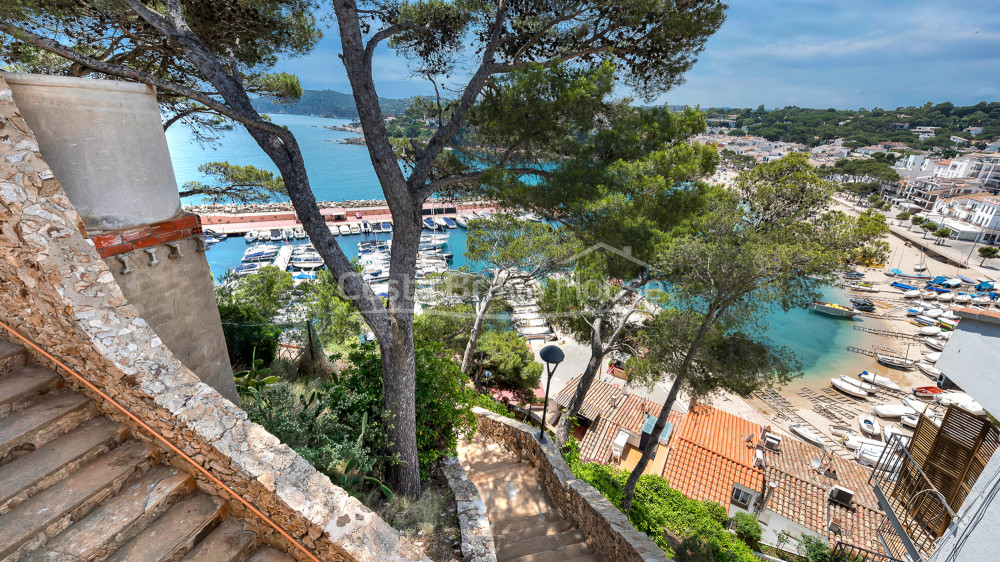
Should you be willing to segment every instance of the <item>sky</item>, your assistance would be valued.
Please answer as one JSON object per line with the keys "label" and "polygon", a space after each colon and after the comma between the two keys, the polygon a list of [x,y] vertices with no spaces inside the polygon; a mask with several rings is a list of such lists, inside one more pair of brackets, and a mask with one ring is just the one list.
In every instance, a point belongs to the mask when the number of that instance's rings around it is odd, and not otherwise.
{"label": "sky", "polygon": [[[949,101],[959,106],[1000,99],[1000,12],[995,1],[967,0],[951,3],[938,0],[879,0],[875,2],[812,0],[730,0],[726,23],[707,42],[694,67],[687,73],[685,83],[658,98],[655,102],[721,107],[782,107],[786,106],[884,109]],[[326,27],[324,39],[309,56],[281,62],[277,70],[296,73],[305,88],[350,91],[343,66],[338,57],[340,46],[336,31]],[[412,78],[406,62],[383,44],[375,56],[374,75],[380,96],[394,98],[433,93],[429,82]]]}

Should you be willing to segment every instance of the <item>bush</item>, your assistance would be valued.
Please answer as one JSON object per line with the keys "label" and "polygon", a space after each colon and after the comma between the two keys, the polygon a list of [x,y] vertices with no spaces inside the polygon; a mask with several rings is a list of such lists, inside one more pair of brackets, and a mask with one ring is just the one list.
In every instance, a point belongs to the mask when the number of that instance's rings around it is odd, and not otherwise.
{"label": "bush", "polygon": [[734,515],[734,529],[736,536],[751,548],[756,548],[757,544],[760,540],[762,534],[762,530],[760,524],[751,514],[741,512]]}
{"label": "bush", "polygon": [[710,517],[717,521],[720,525],[724,526],[728,525],[729,519],[728,513],[725,507],[715,501],[703,500],[701,503],[702,507],[707,511]]}
{"label": "bush", "polygon": [[485,394],[480,394],[473,392],[470,401],[470,406],[478,406],[508,418],[514,419],[515,417],[513,413],[503,404],[494,399],[491,395]]}
{"label": "bush", "polygon": [[806,558],[808,562],[831,562],[833,557],[830,547],[824,539],[811,535],[803,534],[798,545],[797,550],[799,554]]}

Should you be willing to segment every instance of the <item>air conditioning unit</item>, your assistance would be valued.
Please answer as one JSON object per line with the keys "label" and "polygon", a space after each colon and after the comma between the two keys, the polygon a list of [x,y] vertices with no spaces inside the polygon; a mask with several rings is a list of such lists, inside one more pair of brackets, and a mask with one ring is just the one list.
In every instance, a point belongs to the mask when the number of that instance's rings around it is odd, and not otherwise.
{"label": "air conditioning unit", "polygon": [[855,494],[853,490],[834,485],[829,492],[829,500],[845,506],[850,506]]}
{"label": "air conditioning unit", "polygon": [[764,439],[764,448],[774,451],[780,451],[781,436],[771,433],[766,433]]}

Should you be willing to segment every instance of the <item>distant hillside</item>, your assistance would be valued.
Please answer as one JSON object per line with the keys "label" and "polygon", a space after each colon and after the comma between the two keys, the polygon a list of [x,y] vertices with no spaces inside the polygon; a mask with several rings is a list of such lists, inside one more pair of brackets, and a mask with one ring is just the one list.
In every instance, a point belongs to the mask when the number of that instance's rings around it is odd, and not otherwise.
{"label": "distant hillside", "polygon": [[[296,104],[283,104],[260,98],[253,100],[253,105],[257,111],[265,113],[312,114],[324,117],[353,119],[359,117],[352,95],[330,90],[304,90],[302,96]],[[380,105],[383,113],[387,115],[395,115],[400,114],[406,110],[412,102],[412,98],[402,99],[394,99],[380,98]]]}

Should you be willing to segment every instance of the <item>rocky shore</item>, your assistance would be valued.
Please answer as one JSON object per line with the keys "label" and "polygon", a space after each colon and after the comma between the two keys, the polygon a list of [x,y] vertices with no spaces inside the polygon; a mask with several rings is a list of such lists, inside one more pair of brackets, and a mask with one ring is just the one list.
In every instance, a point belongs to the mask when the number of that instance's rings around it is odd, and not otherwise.
{"label": "rocky shore", "polygon": [[[260,213],[293,212],[292,202],[273,202],[238,205],[234,204],[184,205],[183,210],[203,215],[238,215]],[[387,207],[386,200],[367,200],[329,201],[318,202],[318,206],[322,209],[336,208],[357,209]],[[431,200],[430,203],[445,203],[454,205],[463,204],[490,204],[488,200],[469,198],[451,198],[446,200]]]}
{"label": "rocky shore", "polygon": [[366,146],[366,139],[363,137],[350,137],[337,141],[341,144],[362,146]]}

